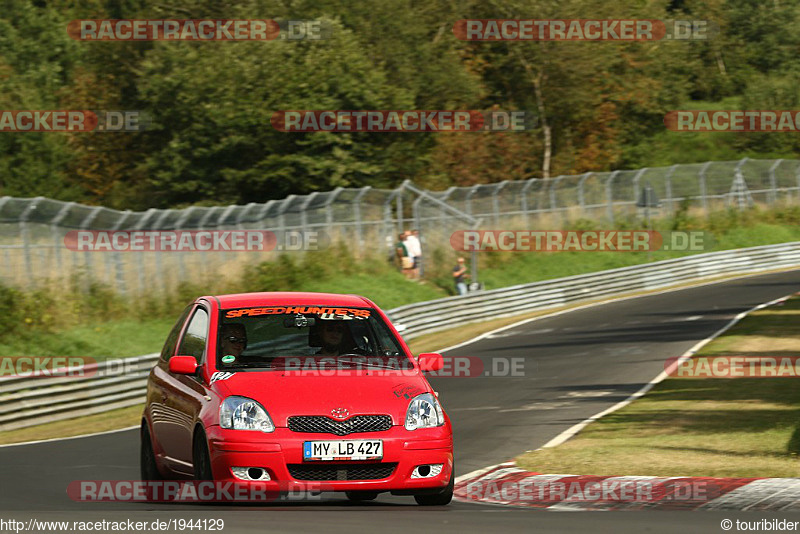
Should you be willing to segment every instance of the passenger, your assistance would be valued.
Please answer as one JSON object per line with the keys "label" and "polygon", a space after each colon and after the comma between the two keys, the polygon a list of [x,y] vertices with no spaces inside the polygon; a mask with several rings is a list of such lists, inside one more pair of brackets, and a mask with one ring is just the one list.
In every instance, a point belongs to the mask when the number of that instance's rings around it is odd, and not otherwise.
{"label": "passenger", "polygon": [[[229,323],[222,326],[221,348],[223,359],[227,356],[233,356],[236,360],[247,347],[247,335],[245,326],[240,323]],[[234,363],[232,362],[227,362],[223,360],[223,363]]]}

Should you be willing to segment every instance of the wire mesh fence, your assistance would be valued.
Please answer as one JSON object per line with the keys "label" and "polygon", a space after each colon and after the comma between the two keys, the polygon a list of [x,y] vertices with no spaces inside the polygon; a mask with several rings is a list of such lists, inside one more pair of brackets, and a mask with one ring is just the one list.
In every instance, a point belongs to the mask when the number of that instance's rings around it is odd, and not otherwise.
{"label": "wire mesh fence", "polygon": [[121,211],[43,198],[0,198],[0,257],[3,284],[29,285],[78,273],[113,286],[122,293],[138,293],[168,288],[185,280],[204,280],[237,272],[237,267],[276,258],[280,249],[249,251],[132,251],[128,250],[78,251],[64,245],[69,231],[157,231],[272,230],[284,240],[296,234],[315,232],[322,236],[318,243],[344,242],[355,254],[384,253],[390,258],[400,230],[418,228],[423,245],[423,258],[428,250],[448,250],[450,236],[457,230],[524,228],[534,230],[560,229],[580,218],[613,223],[621,218],[642,217],[641,198],[645,191],[654,198],[658,216],[668,217],[681,207],[706,213],[723,208],[743,208],[755,205],[800,204],[800,160],[745,160],[716,162],[555,177],[549,180],[533,179],[454,188],[436,192],[420,189],[408,180],[397,189],[345,188],[243,205],[173,209],[151,209],[143,212]]}

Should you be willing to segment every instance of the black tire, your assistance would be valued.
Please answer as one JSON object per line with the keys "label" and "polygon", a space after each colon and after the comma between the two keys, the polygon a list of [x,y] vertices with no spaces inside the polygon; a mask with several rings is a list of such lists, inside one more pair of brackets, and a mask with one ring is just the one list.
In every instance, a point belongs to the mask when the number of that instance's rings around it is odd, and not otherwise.
{"label": "black tire", "polygon": [[378,496],[378,492],[370,491],[346,491],[345,493],[347,497],[350,501],[357,502],[371,501],[376,499]]}
{"label": "black tire", "polygon": [[208,448],[204,432],[198,430],[195,434],[193,442],[193,458],[194,476],[195,480],[213,480],[213,476]]}
{"label": "black tire", "polygon": [[448,504],[451,502],[454,492],[454,469],[449,483],[449,484],[441,493],[424,495],[415,495],[414,498],[418,505],[425,506],[443,506]]}
{"label": "black tire", "polygon": [[143,423],[141,430],[140,463],[140,473],[142,481],[157,481],[163,479],[157,467],[149,431],[146,423]]}

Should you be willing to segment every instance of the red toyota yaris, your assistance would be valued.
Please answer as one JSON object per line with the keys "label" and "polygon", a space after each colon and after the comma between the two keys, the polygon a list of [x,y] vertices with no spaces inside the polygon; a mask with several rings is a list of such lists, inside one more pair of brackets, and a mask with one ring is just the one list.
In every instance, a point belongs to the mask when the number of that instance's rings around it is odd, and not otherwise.
{"label": "red toyota yaris", "polygon": [[442,356],[432,353],[421,354],[416,360],[385,314],[367,298],[353,295],[275,292],[200,297],[187,307],[167,338],[158,363],[150,373],[141,430],[141,470],[143,480],[186,478],[265,484],[277,491],[290,491],[311,486],[346,492],[351,500],[372,500],[381,492],[413,496],[421,505],[445,505],[452,499],[454,482],[452,424],[423,373],[442,368]]}

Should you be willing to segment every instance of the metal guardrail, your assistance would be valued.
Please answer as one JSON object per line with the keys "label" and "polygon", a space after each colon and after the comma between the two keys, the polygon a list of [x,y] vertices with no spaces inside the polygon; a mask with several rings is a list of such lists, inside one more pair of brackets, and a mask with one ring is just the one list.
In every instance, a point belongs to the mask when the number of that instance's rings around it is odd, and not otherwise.
{"label": "metal guardrail", "polygon": [[636,291],[656,289],[682,282],[735,273],[755,272],[800,265],[800,241],[778,245],[762,246],[703,254],[599,272],[502,288],[458,297],[451,297],[406,305],[390,310],[392,321],[405,324],[404,337],[418,336],[477,321],[511,316],[565,305],[570,303]]}
{"label": "metal guardrail", "polygon": [[69,369],[64,373],[68,376],[47,377],[27,376],[0,378],[0,431],[11,430],[74,418],[142,404],[148,374],[159,357],[158,353],[121,360],[102,362],[79,369],[82,375],[71,376]]}
{"label": "metal guardrail", "polygon": [[[413,337],[488,319],[507,317],[562,306],[566,304],[638,291],[662,288],[682,282],[705,279],[723,275],[748,273],[800,266],[800,241],[783,244],[716,252],[552,280],[519,285],[462,296],[450,297],[403,306],[388,311],[394,322],[405,324],[404,337]],[[122,360],[124,373],[112,372],[111,365],[121,368],[119,362],[104,362],[87,370],[85,377],[14,377],[0,378],[0,432],[142,404],[147,375],[157,359],[158,353]]]}

